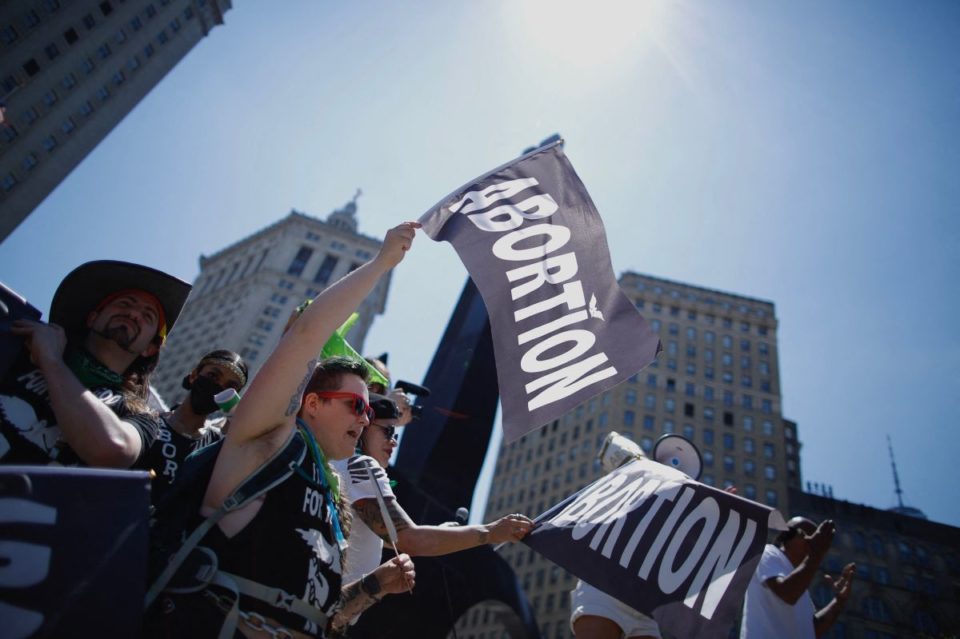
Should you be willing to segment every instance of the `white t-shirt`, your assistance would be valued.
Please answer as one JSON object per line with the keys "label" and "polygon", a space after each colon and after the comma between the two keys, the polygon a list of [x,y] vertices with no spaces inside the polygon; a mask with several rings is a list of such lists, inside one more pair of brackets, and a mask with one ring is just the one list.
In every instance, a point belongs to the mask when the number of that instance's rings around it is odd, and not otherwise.
{"label": "white t-shirt", "polygon": [[[376,499],[377,489],[370,477],[370,470],[385,499],[396,499],[389,485],[389,479],[383,469],[373,458],[363,455],[358,455],[345,460],[335,461],[331,463],[341,478],[341,489],[345,502],[351,505],[357,501],[365,499]],[[348,540],[348,549],[346,557],[346,571],[343,577],[344,585],[353,582],[376,569],[381,563],[383,541],[354,513]]]}
{"label": "white t-shirt", "polygon": [[791,606],[778,597],[765,583],[769,579],[790,574],[795,568],[785,554],[776,546],[767,543],[756,570],[749,583],[744,604],[740,639],[751,639],[781,638],[788,639],[815,639],[814,623],[815,607],[809,593],[805,591],[796,604]]}

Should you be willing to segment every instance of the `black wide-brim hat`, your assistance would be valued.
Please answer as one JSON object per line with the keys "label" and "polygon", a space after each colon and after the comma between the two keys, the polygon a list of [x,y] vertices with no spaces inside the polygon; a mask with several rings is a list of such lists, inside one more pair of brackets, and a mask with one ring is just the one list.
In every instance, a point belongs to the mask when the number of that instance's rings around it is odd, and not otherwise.
{"label": "black wide-brim hat", "polygon": [[145,266],[121,261],[102,260],[85,263],[75,269],[62,280],[53,297],[49,318],[51,323],[59,324],[70,335],[86,330],[86,317],[108,296],[127,289],[141,290],[152,295],[158,299],[163,308],[168,335],[183,308],[192,286],[188,283],[164,272]]}

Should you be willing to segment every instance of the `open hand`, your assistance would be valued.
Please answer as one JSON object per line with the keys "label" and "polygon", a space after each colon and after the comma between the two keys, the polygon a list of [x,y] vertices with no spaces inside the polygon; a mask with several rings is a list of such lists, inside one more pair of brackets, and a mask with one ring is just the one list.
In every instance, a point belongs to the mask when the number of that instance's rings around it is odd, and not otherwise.
{"label": "open hand", "polygon": [[829,549],[836,531],[835,525],[833,521],[828,519],[821,522],[815,531],[808,539],[810,554],[818,563],[822,559]]}
{"label": "open hand", "polygon": [[856,564],[851,562],[844,567],[840,576],[835,579],[828,574],[824,574],[824,580],[830,585],[833,590],[835,597],[840,604],[845,604],[850,594],[852,587],[852,583],[856,570]]}

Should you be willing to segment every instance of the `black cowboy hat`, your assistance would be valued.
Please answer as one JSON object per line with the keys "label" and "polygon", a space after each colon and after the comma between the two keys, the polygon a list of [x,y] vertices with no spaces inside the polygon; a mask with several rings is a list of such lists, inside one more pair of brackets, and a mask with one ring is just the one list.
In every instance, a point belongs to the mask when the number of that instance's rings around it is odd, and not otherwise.
{"label": "black cowboy hat", "polygon": [[170,332],[192,288],[190,284],[175,277],[152,268],[122,261],[100,260],[85,263],[75,269],[62,280],[53,297],[49,316],[50,322],[60,325],[69,335],[86,329],[86,317],[108,296],[127,289],[141,290],[156,297],[162,306],[165,318],[166,334]]}

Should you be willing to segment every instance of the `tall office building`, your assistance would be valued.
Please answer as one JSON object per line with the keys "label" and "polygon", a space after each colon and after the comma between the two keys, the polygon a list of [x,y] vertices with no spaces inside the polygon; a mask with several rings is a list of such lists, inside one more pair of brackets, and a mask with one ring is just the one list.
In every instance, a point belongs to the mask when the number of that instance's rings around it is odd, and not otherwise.
{"label": "tall office building", "polygon": [[[735,485],[742,496],[785,509],[788,487],[801,487],[796,424],[782,418],[777,345],[777,321],[773,303],[635,273],[625,273],[619,285],[660,335],[664,350],[656,362],[626,382],[581,405],[562,418],[508,445],[501,445],[484,518],[488,521],[514,511],[534,516],[598,478],[601,472],[596,456],[605,437],[612,430],[635,440],[649,453],[659,435],[678,432],[694,442],[702,452],[704,464],[702,482],[720,487]],[[544,638],[569,637],[569,591],[575,586],[576,578],[519,543],[505,547],[499,552],[512,565],[531,601]],[[459,637],[500,637],[504,631],[492,612],[478,607],[462,617],[457,629]]]}
{"label": "tall office building", "polygon": [[231,0],[6,0],[0,4],[0,99],[6,102],[4,124],[0,125],[0,239],[5,239],[191,49],[217,25],[223,24],[223,14],[231,8]]}
{"label": "tall office building", "polygon": [[[201,256],[199,273],[192,292],[162,353],[159,366],[153,377],[153,386],[168,403],[178,402],[185,395],[181,381],[205,352],[221,348],[233,350],[244,356],[254,374],[276,345],[290,314],[303,300],[314,297],[327,286],[372,258],[382,245],[379,239],[358,233],[355,200],[332,212],[325,221],[294,210],[284,218],[208,257]],[[383,313],[391,276],[386,274],[358,309],[360,318],[347,336],[350,343],[360,351],[375,315]]]}

